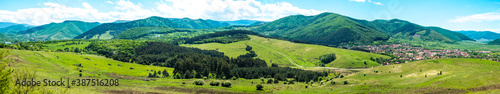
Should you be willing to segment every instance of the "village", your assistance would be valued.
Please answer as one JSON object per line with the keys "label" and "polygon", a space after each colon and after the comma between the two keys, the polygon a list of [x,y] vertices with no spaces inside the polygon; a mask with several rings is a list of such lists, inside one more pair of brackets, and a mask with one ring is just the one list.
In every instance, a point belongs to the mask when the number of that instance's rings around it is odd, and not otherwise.
{"label": "village", "polygon": [[353,46],[355,47],[364,49],[372,53],[377,53],[381,54],[390,55],[394,58],[393,59],[388,61],[389,62],[378,62],[384,65],[388,65],[392,63],[401,63],[418,60],[434,59],[445,58],[474,58],[485,59],[499,62],[499,56],[497,55],[490,55],[491,51],[473,51],[469,50],[453,49],[425,49],[421,47],[414,47],[404,43],[402,44],[378,45],[363,45]]}

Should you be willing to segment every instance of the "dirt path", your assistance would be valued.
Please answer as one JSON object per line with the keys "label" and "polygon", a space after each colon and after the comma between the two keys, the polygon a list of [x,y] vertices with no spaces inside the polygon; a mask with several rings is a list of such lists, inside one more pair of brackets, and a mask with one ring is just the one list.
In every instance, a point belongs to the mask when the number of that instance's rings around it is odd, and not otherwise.
{"label": "dirt path", "polygon": [[274,50],[270,48],[264,46],[260,44],[258,44],[251,42],[247,42],[249,43],[257,45],[267,49],[271,51],[279,54],[285,57],[285,59],[286,57],[288,61],[292,64],[299,67],[300,68],[304,68],[304,67],[297,64],[292,60],[294,59],[292,59],[286,55],[280,52]]}

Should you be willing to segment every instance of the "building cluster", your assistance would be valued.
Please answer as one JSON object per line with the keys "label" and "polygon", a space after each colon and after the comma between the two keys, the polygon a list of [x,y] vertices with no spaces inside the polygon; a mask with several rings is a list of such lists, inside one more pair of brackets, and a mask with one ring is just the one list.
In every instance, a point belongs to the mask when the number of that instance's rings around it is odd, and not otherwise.
{"label": "building cluster", "polygon": [[459,49],[452,50],[442,49],[437,50],[435,49],[432,50],[424,49],[421,47],[413,47],[406,44],[393,44],[389,45],[366,45],[358,46],[358,47],[366,49],[374,53],[383,53],[390,54],[396,56],[401,60],[420,60],[429,59],[448,58],[465,57],[469,57],[469,55],[466,51],[462,51]]}

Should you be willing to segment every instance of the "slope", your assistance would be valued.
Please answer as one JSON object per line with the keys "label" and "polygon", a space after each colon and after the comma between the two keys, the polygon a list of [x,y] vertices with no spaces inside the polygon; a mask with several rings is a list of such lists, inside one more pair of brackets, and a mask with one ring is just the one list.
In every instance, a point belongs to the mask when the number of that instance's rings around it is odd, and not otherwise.
{"label": "slope", "polygon": [[[438,27],[426,27],[403,20],[398,19],[386,20],[376,20],[372,21],[360,20],[352,18],[351,19],[359,23],[364,25],[386,33],[395,38],[403,38],[410,39],[415,35],[419,36],[424,40],[442,41],[446,41],[450,42],[452,41],[473,40],[462,34],[458,33]],[[417,32],[422,32],[418,34],[417,33]],[[422,35],[425,34],[427,35]]]}
{"label": "slope", "polygon": [[488,44],[493,45],[500,45],[500,38],[489,42]]}
{"label": "slope", "polygon": [[186,18],[181,19],[169,18],[165,18],[154,16],[151,17],[122,23],[108,23],[102,24],[96,27],[91,29],[84,33],[74,38],[77,39],[110,39],[129,29],[136,27],[168,27],[177,28],[196,29],[205,29],[221,27],[229,25],[226,23],[220,23],[215,21],[209,20],[205,20],[199,19],[195,20]]}
{"label": "slope", "polygon": [[121,33],[114,37],[112,38],[115,39],[126,39],[141,40],[158,41],[169,42],[169,43],[176,39],[185,38],[190,38],[192,37],[201,35],[215,32],[225,30],[223,29],[188,29],[180,28],[160,27],[136,27],[127,30]]}
{"label": "slope", "polygon": [[[265,38],[252,35],[247,35],[252,39],[226,44],[217,43],[195,44],[186,44],[181,46],[194,47],[204,49],[217,50],[224,53],[230,57],[235,57],[248,53],[245,49],[246,45],[251,46],[257,55],[257,58],[265,60],[270,66],[272,62],[282,66],[309,67],[314,67],[319,66],[320,60],[319,62],[318,57],[324,54],[331,53],[335,53],[338,58],[334,61],[325,65],[325,66],[329,67],[356,68],[362,68],[367,67],[378,66],[379,64],[370,60],[371,57],[376,58],[380,57],[389,58],[386,56],[358,51],[347,50],[317,45],[294,43],[287,41],[275,39]],[[367,61],[368,65],[363,64],[364,61]]]}
{"label": "slope", "polygon": [[477,40],[475,41],[486,43],[493,40],[500,38],[500,34],[498,33],[493,32],[489,31],[456,31],[463,34],[471,38]]}
{"label": "slope", "polygon": [[378,40],[386,40],[389,38],[387,34],[383,33],[371,28],[362,25],[348,18],[348,17],[332,13],[324,13],[314,16],[310,16],[296,15],[285,17],[258,27],[252,30],[265,35],[275,36],[306,41],[314,43],[324,44],[331,45],[338,45],[344,43],[357,43],[364,44],[371,43]]}
{"label": "slope", "polygon": [[17,23],[5,22],[0,22],[0,28],[3,28],[8,27],[14,25],[19,25]]}
{"label": "slope", "polygon": [[26,30],[21,31],[17,32],[18,36],[23,36],[28,37],[22,40],[55,40],[72,39],[75,37],[96,26],[100,24],[96,22],[71,21],[65,21],[61,23],[52,23],[44,25],[31,28]]}
{"label": "slope", "polygon": [[[473,59],[459,58],[457,59],[445,59],[425,60],[402,64],[376,67],[365,70],[355,73],[347,75],[343,78],[337,78],[333,79],[329,82],[324,82],[329,84],[321,88],[301,89],[286,89],[275,92],[276,93],[312,92],[320,94],[333,93],[392,93],[419,94],[423,93],[434,94],[449,94],[472,93],[496,93],[500,92],[500,79],[497,78],[500,76],[500,64],[497,62],[487,60]],[[333,85],[329,83],[335,82],[337,83]]]}

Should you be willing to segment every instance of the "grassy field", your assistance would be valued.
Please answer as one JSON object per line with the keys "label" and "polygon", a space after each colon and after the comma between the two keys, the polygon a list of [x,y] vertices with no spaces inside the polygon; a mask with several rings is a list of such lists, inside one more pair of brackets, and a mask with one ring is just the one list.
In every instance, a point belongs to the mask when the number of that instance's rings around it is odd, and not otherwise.
{"label": "grassy field", "polygon": [[[376,58],[380,57],[389,58],[386,56],[358,51],[335,48],[325,46],[308,44],[294,43],[287,41],[275,39],[266,38],[250,35],[251,40],[241,41],[233,43],[227,44],[216,43],[198,44],[187,44],[182,46],[190,47],[194,47],[202,49],[218,50],[218,51],[223,52],[228,56],[236,58],[237,56],[242,55],[249,52],[245,50],[246,45],[251,46],[258,56],[256,57],[264,60],[269,63],[270,66],[272,62],[282,66],[290,66],[295,67],[299,66],[308,67],[317,67],[320,62],[318,58],[322,55],[330,53],[335,53],[337,58],[336,60],[332,62],[325,65],[326,67],[355,68],[362,68],[366,67],[379,66],[379,64],[370,60],[371,57]],[[363,61],[367,61],[368,65],[364,65]]]}
{"label": "grassy field", "polygon": [[[322,80],[326,84],[321,85],[318,81],[310,85],[300,82],[290,85],[286,85],[281,82],[278,84],[264,84],[264,90],[256,90],[254,83],[260,83],[260,79],[246,79],[230,80],[212,79],[204,80],[206,85],[200,86],[191,84],[197,79],[187,79],[155,78],[157,81],[142,81],[147,74],[151,72],[146,70],[166,70],[172,74],[173,68],[160,67],[121,62],[99,56],[91,55],[82,55],[74,53],[58,52],[11,50],[11,54],[8,57],[16,62],[8,64],[17,71],[23,70],[36,71],[37,80],[46,79],[57,79],[61,78],[78,79],[89,78],[96,79],[119,79],[120,86],[85,86],[59,87],[46,87],[57,91],[67,91],[64,93],[77,94],[106,93],[288,93],[306,93],[314,94],[337,93],[441,93],[500,93],[500,63],[486,60],[474,59],[440,59],[419,61],[395,65],[381,66],[363,70],[359,70],[350,74],[345,74],[344,78],[336,78],[326,77],[332,80]],[[231,87],[211,86],[207,84],[212,80],[225,81],[233,82]],[[82,70],[83,77],[78,77],[79,70]],[[73,64],[80,64],[84,67],[78,67]],[[344,85],[344,80],[349,83]],[[443,75],[437,75],[441,71]],[[337,83],[331,84],[332,81]]]}

